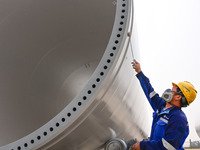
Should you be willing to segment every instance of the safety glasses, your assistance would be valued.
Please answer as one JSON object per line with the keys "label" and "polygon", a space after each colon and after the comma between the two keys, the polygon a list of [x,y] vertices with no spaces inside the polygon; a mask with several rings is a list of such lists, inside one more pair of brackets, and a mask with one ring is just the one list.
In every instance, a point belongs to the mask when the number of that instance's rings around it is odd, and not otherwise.
{"label": "safety glasses", "polygon": [[172,92],[176,94],[177,95],[182,95],[182,93],[175,91],[170,90],[172,89],[167,89],[166,92]]}

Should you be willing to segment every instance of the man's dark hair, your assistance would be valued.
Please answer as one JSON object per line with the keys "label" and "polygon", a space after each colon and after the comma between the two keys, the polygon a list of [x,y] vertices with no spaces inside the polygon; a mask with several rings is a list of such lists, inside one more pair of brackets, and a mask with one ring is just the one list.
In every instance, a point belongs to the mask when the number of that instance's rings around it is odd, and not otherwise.
{"label": "man's dark hair", "polygon": [[181,94],[182,96],[183,94],[179,87],[177,87],[177,92]]}
{"label": "man's dark hair", "polygon": [[188,103],[185,97],[179,87],[177,87],[177,92],[180,93],[181,97],[182,96],[180,103],[181,103],[181,107],[185,107],[189,104]]}

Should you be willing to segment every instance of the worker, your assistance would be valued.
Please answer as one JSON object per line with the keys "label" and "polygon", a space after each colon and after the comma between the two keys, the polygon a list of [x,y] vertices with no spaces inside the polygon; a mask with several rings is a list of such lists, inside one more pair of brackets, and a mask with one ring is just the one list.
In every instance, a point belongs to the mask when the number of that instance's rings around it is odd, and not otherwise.
{"label": "worker", "polygon": [[187,137],[189,133],[189,128],[187,118],[183,111],[182,112],[181,107],[185,107],[189,105],[193,102],[196,97],[197,92],[192,84],[186,81],[181,82],[177,84],[172,83],[172,89],[168,89],[163,93],[162,98],[156,93],[151,85],[149,80],[143,73],[141,69],[140,64],[135,59],[132,63],[132,65],[137,74],[136,76],[139,80],[143,90],[150,104],[153,109],[153,120],[152,124],[150,137],[148,141],[142,141],[137,143],[130,147],[130,150],[184,150],[183,146],[184,142]]}

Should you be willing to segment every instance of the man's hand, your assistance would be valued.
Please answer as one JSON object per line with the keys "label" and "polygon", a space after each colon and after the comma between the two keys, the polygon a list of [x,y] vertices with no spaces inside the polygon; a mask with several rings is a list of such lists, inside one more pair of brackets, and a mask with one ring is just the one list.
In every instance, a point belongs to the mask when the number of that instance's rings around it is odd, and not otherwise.
{"label": "man's hand", "polygon": [[140,147],[140,142],[138,142],[132,146],[132,150],[141,150]]}
{"label": "man's hand", "polygon": [[140,63],[138,62],[134,59],[132,63],[133,68],[134,68],[137,73],[141,72],[141,70]]}

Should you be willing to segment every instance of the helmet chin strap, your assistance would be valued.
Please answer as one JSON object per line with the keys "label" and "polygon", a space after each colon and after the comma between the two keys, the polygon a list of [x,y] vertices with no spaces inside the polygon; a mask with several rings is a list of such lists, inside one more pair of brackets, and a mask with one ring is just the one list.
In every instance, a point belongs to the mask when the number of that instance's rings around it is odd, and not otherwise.
{"label": "helmet chin strap", "polygon": [[[170,102],[168,102],[170,105],[175,106],[175,105],[174,105]],[[178,106],[176,106],[176,107],[177,107]]]}

